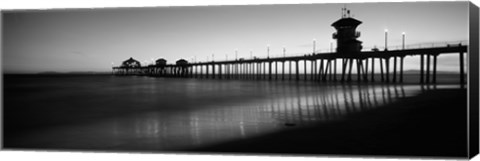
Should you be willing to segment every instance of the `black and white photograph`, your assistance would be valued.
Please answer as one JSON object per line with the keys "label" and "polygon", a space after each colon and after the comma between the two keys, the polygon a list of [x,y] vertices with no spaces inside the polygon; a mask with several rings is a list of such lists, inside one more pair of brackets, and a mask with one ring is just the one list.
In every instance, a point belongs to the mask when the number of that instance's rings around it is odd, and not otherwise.
{"label": "black and white photograph", "polygon": [[2,149],[17,151],[52,151],[112,153],[228,155],[320,157],[327,156],[360,158],[365,157],[398,158],[468,159],[478,154],[478,7],[470,1],[414,2],[356,2],[289,4],[193,5],[179,6],[24,9],[1,9],[2,125]]}

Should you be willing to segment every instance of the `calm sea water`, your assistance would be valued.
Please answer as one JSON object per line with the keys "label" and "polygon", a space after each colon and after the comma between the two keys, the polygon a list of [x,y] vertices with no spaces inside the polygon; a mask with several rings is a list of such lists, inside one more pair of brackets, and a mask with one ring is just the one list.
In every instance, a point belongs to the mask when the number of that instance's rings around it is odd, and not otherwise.
{"label": "calm sea water", "polygon": [[[373,84],[349,85],[306,82],[285,82],[184,79],[142,77],[133,76],[129,77],[66,75],[49,76],[45,75],[27,75],[19,76],[5,75],[4,80],[4,146],[8,148],[63,149],[96,150],[140,150],[153,151],[186,150],[233,140],[244,139],[276,132],[295,127],[308,126],[312,124],[325,123],[341,120],[353,114],[395,102],[402,98],[417,95],[427,88],[416,85],[387,85]],[[452,86],[440,86],[434,88],[447,88]]]}

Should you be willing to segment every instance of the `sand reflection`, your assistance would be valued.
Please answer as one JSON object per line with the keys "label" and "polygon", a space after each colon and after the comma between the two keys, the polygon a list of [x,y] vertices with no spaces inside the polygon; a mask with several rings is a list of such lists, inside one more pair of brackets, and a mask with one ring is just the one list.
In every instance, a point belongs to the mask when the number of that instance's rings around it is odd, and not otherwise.
{"label": "sand reflection", "polygon": [[343,85],[321,86],[291,86],[276,87],[270,92],[270,96],[266,100],[251,102],[247,102],[235,105],[213,107],[198,109],[193,109],[183,112],[166,113],[161,111],[134,115],[127,118],[119,118],[112,121],[115,127],[114,137],[120,141],[130,140],[126,144],[119,144],[113,149],[131,149],[132,147],[150,150],[178,150],[194,148],[231,140],[248,138],[277,131],[315,123],[332,121],[340,119],[354,113],[378,107],[387,104],[392,103],[401,98],[418,94],[421,90],[420,86],[386,85]]}
{"label": "sand reflection", "polygon": [[218,104],[213,103],[208,107],[191,107],[180,110],[164,110],[160,109],[115,117],[82,124],[45,129],[34,133],[19,137],[18,146],[63,149],[80,149],[144,151],[174,151],[185,150],[233,140],[244,139],[288,129],[295,128],[321,122],[326,123],[344,118],[352,114],[375,108],[380,108],[384,105],[392,103],[402,98],[417,95],[425,88],[417,85],[342,85],[336,84],[319,86],[315,84],[308,85],[282,84],[268,84],[258,90],[265,90],[268,95],[265,99],[257,99],[252,101]]}

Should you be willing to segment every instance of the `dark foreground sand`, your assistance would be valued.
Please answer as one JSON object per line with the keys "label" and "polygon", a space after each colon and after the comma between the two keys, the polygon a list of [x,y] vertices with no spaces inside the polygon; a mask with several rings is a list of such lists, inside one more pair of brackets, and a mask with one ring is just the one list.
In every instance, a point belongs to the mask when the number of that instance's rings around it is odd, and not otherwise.
{"label": "dark foreground sand", "polygon": [[443,89],[426,91],[416,97],[405,98],[387,106],[349,116],[345,119],[337,122],[320,124],[310,127],[286,127],[285,131],[255,138],[230,142],[204,148],[191,150],[197,152],[206,152],[251,153],[255,154],[268,153],[297,154],[327,154],[386,156],[409,156],[462,157],[467,156],[467,113],[466,104],[467,100],[466,89]]}

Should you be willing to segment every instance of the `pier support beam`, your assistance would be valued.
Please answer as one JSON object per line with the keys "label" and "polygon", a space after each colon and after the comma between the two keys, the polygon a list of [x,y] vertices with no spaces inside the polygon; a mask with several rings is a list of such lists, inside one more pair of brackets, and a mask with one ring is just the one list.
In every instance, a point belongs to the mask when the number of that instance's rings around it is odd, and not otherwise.
{"label": "pier support beam", "polygon": [[327,60],[326,63],[322,77],[322,81],[327,81],[327,79],[329,72],[328,73],[330,66],[330,60]]}
{"label": "pier support beam", "polygon": [[375,62],[375,58],[373,57],[372,56],[371,65],[371,82],[374,82],[375,80],[374,75],[375,77],[374,73],[375,69],[375,64],[374,66]]}
{"label": "pier support beam", "polygon": [[206,77],[208,80],[209,76],[209,69],[208,65],[204,66],[206,67]]}
{"label": "pier support beam", "polygon": [[437,56],[439,55],[435,54],[433,56],[433,70],[432,83],[436,83],[437,77]]}
{"label": "pier support beam", "polygon": [[194,78],[198,78],[198,66],[194,65],[193,68],[194,66]]}
{"label": "pier support beam", "polygon": [[387,83],[390,81],[389,77],[390,79],[390,75],[389,71],[390,63],[389,65],[390,61],[390,57],[386,57],[388,58],[385,58],[385,62],[386,68],[385,69],[386,81]]}
{"label": "pier support beam", "polygon": [[393,78],[392,82],[394,82],[394,84],[397,80],[397,58],[395,55],[393,58],[394,63],[393,66]]}
{"label": "pier support beam", "polygon": [[215,64],[212,64],[212,78],[215,79],[215,74],[216,76],[215,71]]}
{"label": "pier support beam", "polygon": [[218,66],[219,72],[219,79],[222,79],[222,64],[219,64],[219,68]]}
{"label": "pier support beam", "polygon": [[297,60],[295,61],[296,67],[296,81],[299,81],[300,77],[299,74],[299,60]]}
{"label": "pier support beam", "polygon": [[[342,82],[345,81],[346,68],[347,68],[348,59],[342,58],[342,73],[341,80]],[[322,62],[323,64],[323,61]]]}
{"label": "pier support beam", "polygon": [[420,83],[424,83],[424,56],[422,53],[420,56]]}
{"label": "pier support beam", "polygon": [[261,66],[259,62],[256,62],[256,73],[255,73],[257,81],[258,80],[260,80],[260,70],[261,72],[260,66]]}
{"label": "pier support beam", "polygon": [[240,65],[240,79],[245,79],[245,75],[246,71],[245,68],[245,64],[243,63],[238,64]]}
{"label": "pier support beam", "polygon": [[361,80],[361,67],[362,69],[361,64],[361,60],[360,59],[356,59],[356,63],[357,73],[357,82],[360,82]]}
{"label": "pier support beam", "polygon": [[278,80],[278,61],[275,61],[275,80]]}
{"label": "pier support beam", "polygon": [[320,64],[318,73],[317,77],[317,81],[321,81],[322,79],[322,77],[324,73],[324,59],[320,59]]}
{"label": "pier support beam", "polygon": [[[203,66],[201,65],[199,65],[200,70],[199,77],[202,78],[203,78]],[[166,73],[165,72],[165,74],[166,74]]]}
{"label": "pier support beam", "polygon": [[400,78],[399,82],[403,83],[403,79],[404,73],[403,75],[404,61],[404,57],[403,55],[400,59]]}
{"label": "pier support beam", "polygon": [[266,67],[266,63],[268,62],[264,62],[263,65],[263,79],[267,80],[266,79],[267,75]]}
{"label": "pier support beam", "polygon": [[268,79],[271,80],[272,80],[272,62],[270,61],[268,62],[269,66],[268,64],[269,68]]}
{"label": "pier support beam", "polygon": [[292,61],[289,61],[289,80],[292,80]]}
{"label": "pier support beam", "polygon": [[464,63],[464,53],[462,52],[460,52],[459,60],[460,62],[460,83],[463,88],[464,86],[465,78]]}
{"label": "pier support beam", "polygon": [[285,80],[285,61],[282,61],[282,80]]}
{"label": "pier support beam", "polygon": [[227,64],[225,65],[226,77],[227,79],[231,79],[231,69],[230,71],[231,64]]}
{"label": "pier support beam", "polygon": [[305,59],[304,62],[304,81],[307,81],[307,59]]}
{"label": "pier support beam", "polygon": [[352,79],[351,77],[352,75],[353,62],[353,58],[350,58],[349,61],[349,71],[347,80],[349,83]]}
{"label": "pier support beam", "polygon": [[315,73],[316,67],[315,69],[316,60],[311,60],[311,67],[310,71],[311,69],[310,76],[310,80],[313,81],[315,77]]}
{"label": "pier support beam", "polygon": [[430,62],[430,57],[432,57],[428,54],[425,56],[427,56],[426,71],[426,83],[430,83],[430,65],[431,67]]}
{"label": "pier support beam", "polygon": [[380,63],[380,68],[381,82],[384,82],[385,81],[384,77],[384,73],[383,69],[384,71],[383,67],[384,69],[383,62],[383,58],[381,58],[379,59]]}
{"label": "pier support beam", "polygon": [[328,70],[329,74],[328,78],[331,82],[333,80],[333,76],[332,72],[333,74],[332,60],[333,59],[329,59],[328,61],[329,71]]}
{"label": "pier support beam", "polygon": [[361,69],[364,69],[364,75],[363,73],[364,77],[364,81],[367,82],[368,82],[368,74],[369,60],[367,57],[365,60],[365,64],[364,68]]}
{"label": "pier support beam", "polygon": [[337,59],[335,58],[332,60],[334,61],[333,76],[333,80],[336,81],[337,81],[337,75],[336,77],[337,73]]}
{"label": "pier support beam", "polygon": [[249,63],[250,69],[250,79],[253,80],[255,79],[255,68],[254,70],[255,66],[254,63]]}

